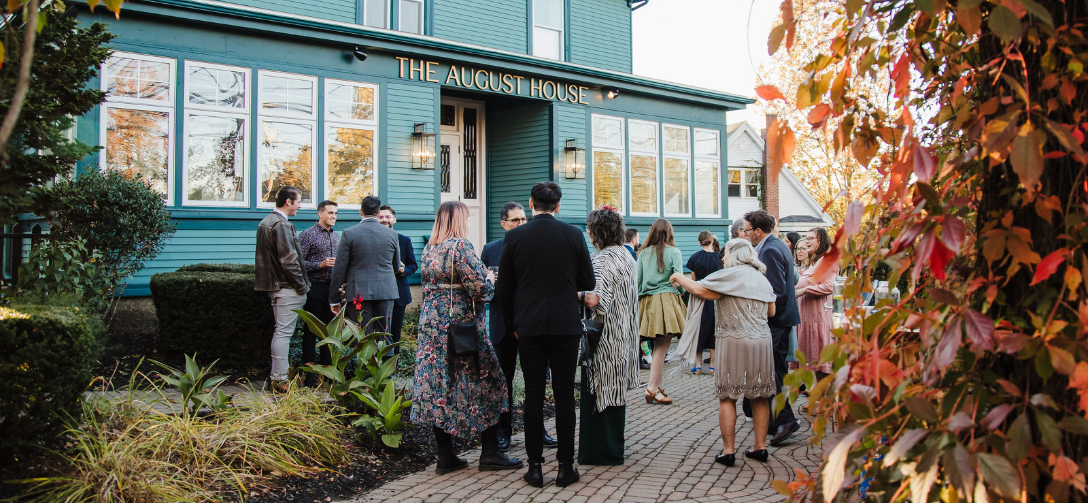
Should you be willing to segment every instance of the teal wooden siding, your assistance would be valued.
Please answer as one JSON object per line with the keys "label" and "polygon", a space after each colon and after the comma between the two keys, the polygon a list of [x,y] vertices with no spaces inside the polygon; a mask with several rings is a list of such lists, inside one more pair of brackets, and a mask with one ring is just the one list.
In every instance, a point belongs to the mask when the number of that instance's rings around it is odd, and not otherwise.
{"label": "teal wooden siding", "polygon": [[556,104],[554,109],[555,117],[555,132],[553,146],[553,156],[555,163],[557,176],[554,178],[563,190],[562,207],[562,214],[567,218],[576,218],[584,221],[587,211],[588,179],[566,179],[565,174],[565,148],[567,139],[576,139],[580,148],[587,148],[587,160],[588,160],[586,107],[560,105]]}
{"label": "teal wooden siding", "polygon": [[439,38],[489,47],[523,54],[527,53],[528,44],[527,11],[527,4],[525,0],[491,0],[486,2],[478,0],[435,0],[433,9],[434,13],[433,35]]}
{"label": "teal wooden siding", "polygon": [[628,73],[632,73],[632,53],[631,12],[626,2],[619,0],[569,0],[570,16],[570,43],[569,52],[570,62],[600,68]]}
{"label": "teal wooden siding", "polygon": [[488,241],[498,238],[503,232],[498,220],[502,205],[509,201],[516,201],[523,204],[529,214],[529,191],[534,183],[550,179],[551,166],[549,141],[551,124],[550,117],[550,105],[543,103],[533,103],[526,105],[502,109],[488,108],[487,122],[488,140]]}
{"label": "teal wooden siding", "polygon": [[385,165],[386,191],[384,197],[390,205],[403,211],[422,212],[433,212],[437,209],[434,204],[436,190],[434,170],[412,170],[411,137],[415,123],[428,123],[434,129],[436,110],[436,94],[433,86],[404,84],[393,82],[386,86],[385,113],[387,117],[387,125],[383,132],[386,138],[387,152]]}
{"label": "teal wooden siding", "polygon": [[336,21],[352,23],[356,23],[356,0],[232,0],[224,0],[225,2],[249,7],[253,7],[277,11],[292,14],[301,15]]}

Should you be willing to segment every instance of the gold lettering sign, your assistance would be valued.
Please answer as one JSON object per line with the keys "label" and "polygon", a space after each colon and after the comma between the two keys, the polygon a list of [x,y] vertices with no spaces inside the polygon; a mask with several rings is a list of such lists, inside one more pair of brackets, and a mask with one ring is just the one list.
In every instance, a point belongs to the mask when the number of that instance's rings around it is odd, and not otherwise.
{"label": "gold lettering sign", "polygon": [[395,57],[399,62],[399,77],[425,82],[440,83],[445,85],[501,93],[509,95],[523,96],[523,80],[528,80],[527,97],[586,105],[587,87],[544,79],[528,78],[518,75],[457,65],[450,65],[444,82],[435,77],[442,64],[436,62],[404,57]]}

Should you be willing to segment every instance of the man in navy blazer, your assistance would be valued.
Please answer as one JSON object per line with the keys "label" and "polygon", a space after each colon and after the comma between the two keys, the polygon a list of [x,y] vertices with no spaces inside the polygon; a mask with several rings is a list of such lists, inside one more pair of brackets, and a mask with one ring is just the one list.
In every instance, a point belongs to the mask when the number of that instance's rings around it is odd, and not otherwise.
{"label": "man in navy blazer", "polygon": [[[755,247],[759,260],[766,265],[766,276],[776,296],[776,314],[767,320],[772,336],[776,391],[781,392],[783,379],[788,370],[786,360],[789,344],[789,335],[792,328],[800,323],[799,313],[795,295],[795,286],[793,282],[793,256],[787,244],[772,234],[776,223],[774,217],[764,210],[755,210],[745,214],[743,231]],[[799,429],[800,425],[787,398],[786,404],[782,411],[774,417],[769,431],[773,431],[774,435],[769,443],[774,446],[781,444]]]}
{"label": "man in navy blazer", "polygon": [[[407,281],[410,276],[415,273],[418,268],[411,239],[407,236],[397,233],[398,237],[400,253],[400,267],[396,275],[396,280],[399,292],[399,298],[395,300],[390,323],[390,332],[393,343],[400,342],[405,309],[412,302],[411,291]],[[382,205],[379,211],[378,222],[392,230],[396,222],[396,212],[390,205]],[[399,354],[399,346],[394,348],[393,354]]]}

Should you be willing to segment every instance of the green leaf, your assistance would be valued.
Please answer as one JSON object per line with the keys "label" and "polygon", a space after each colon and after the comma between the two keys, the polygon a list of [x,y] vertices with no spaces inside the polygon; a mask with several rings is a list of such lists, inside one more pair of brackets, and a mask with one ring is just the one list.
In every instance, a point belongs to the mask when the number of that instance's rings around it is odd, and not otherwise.
{"label": "green leaf", "polygon": [[311,331],[318,336],[318,338],[323,340],[329,337],[326,325],[320,321],[317,317],[303,309],[298,309],[293,311],[298,314],[306,323]]}
{"label": "green leaf", "polygon": [[951,449],[945,450],[942,456],[942,463],[948,476],[949,481],[953,487],[962,493],[969,495],[973,493],[974,487],[975,471],[973,462],[970,455],[961,443],[956,442]]}
{"label": "green leaf", "polygon": [[1075,415],[1067,416],[1057,423],[1057,427],[1065,431],[1078,435],[1088,435],[1088,421],[1083,417]]}
{"label": "green leaf", "polygon": [[1008,460],[995,454],[981,452],[974,455],[978,465],[978,473],[982,482],[1003,496],[1010,498],[1019,498],[1021,490],[1019,474]]}
{"label": "green leaf", "polygon": [[381,438],[383,442],[387,446],[395,448],[399,447],[401,443],[402,433],[396,433],[394,434],[383,434]]}
{"label": "green leaf", "polygon": [[344,374],[338,369],[331,366],[311,364],[304,368],[304,369],[324,376],[332,380],[337,383],[343,383],[345,380]]}
{"label": "green leaf", "polygon": [[930,399],[920,396],[914,396],[906,399],[906,407],[911,414],[916,418],[931,424],[939,422],[940,418],[938,411]]}
{"label": "green leaf", "polygon": [[1019,19],[1013,11],[1004,5],[998,5],[990,12],[988,24],[992,32],[998,36],[1003,42],[1008,43],[1018,37],[1021,29],[1021,23]]}
{"label": "green leaf", "polygon": [[1042,441],[1045,446],[1053,452],[1061,452],[1062,437],[1061,430],[1058,429],[1053,419],[1045,411],[1037,409],[1035,412],[1035,417]]}
{"label": "green leaf", "polygon": [[1019,3],[1030,13],[1041,21],[1053,27],[1053,21],[1050,13],[1044,6],[1033,0],[1018,0]]}
{"label": "green leaf", "polygon": [[1030,425],[1027,419],[1026,411],[1015,418],[1007,433],[1008,440],[1007,453],[1012,460],[1018,461],[1026,457],[1030,450],[1033,441],[1031,429]]}

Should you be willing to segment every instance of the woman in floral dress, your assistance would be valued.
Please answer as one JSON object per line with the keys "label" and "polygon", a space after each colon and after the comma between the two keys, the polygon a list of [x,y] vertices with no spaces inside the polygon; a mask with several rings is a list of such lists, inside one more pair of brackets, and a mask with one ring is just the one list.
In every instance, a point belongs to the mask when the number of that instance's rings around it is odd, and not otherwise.
{"label": "woman in floral dress", "polygon": [[[482,451],[480,461],[480,471],[519,469],[524,465],[520,460],[510,459],[498,449],[497,427],[501,413],[506,410],[503,401],[506,394],[504,377],[486,331],[484,303],[490,300],[494,292],[493,279],[467,239],[469,210],[463,203],[452,201],[440,205],[430,239],[422,254],[421,267],[423,294],[417,343],[415,382],[412,399],[411,422],[421,426],[432,425],[438,449],[437,473],[442,474],[467,467],[467,461],[454,455],[452,435],[463,437],[481,434]],[[465,357],[449,356],[446,350],[450,323],[472,323],[476,324],[478,355]]]}

